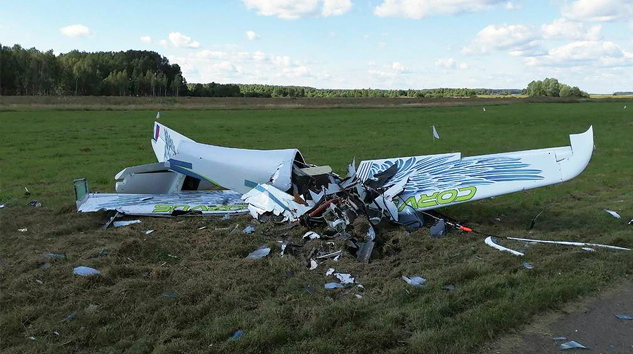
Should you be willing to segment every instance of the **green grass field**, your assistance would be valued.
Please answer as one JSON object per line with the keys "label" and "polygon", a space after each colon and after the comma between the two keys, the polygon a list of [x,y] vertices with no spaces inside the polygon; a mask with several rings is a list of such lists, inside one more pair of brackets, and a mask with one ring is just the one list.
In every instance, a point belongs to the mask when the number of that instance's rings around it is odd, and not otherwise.
{"label": "green grass field", "polygon": [[[229,233],[234,224],[254,223],[248,216],[227,220],[207,218],[142,218],[142,223],[125,228],[101,230],[106,214],[76,214],[71,180],[86,176],[93,191],[113,192],[115,175],[123,167],[155,161],[150,144],[155,111],[0,111],[0,204],[7,204],[0,212],[0,351],[10,353],[37,352],[120,352],[143,353],[197,352],[298,353],[313,352],[468,353],[504,334],[515,331],[539,314],[610,285],[633,272],[633,253],[602,250],[593,253],[561,246],[530,246],[524,259],[501,253],[485,245],[480,235],[452,233],[440,239],[431,239],[426,229],[407,234],[399,228],[387,226],[378,230],[379,243],[371,264],[360,264],[351,256],[323,263],[314,271],[308,270],[301,255],[321,241],[311,240],[297,256],[278,257],[278,243],[285,231],[272,224],[257,225],[255,234]],[[569,145],[568,134],[581,132],[594,125],[596,150],[588,167],[579,177],[567,183],[452,207],[443,212],[484,233],[521,237],[585,241],[633,247],[633,227],[625,224],[633,217],[632,158],[633,102],[622,101],[578,103],[528,103],[488,106],[484,114],[480,106],[371,109],[174,110],[161,112],[161,122],[199,142],[245,148],[299,148],[310,163],[328,164],[341,173],[354,156],[361,159],[457,152],[470,155]],[[332,280],[324,275],[328,267],[353,274],[365,288],[325,290],[323,284]],[[255,262],[244,261],[245,256],[264,242],[274,247],[269,257]],[[89,279],[72,275],[72,268],[83,264],[103,271],[101,276]],[[400,277],[418,274],[430,280],[423,289],[411,288]],[[303,226],[293,229],[287,237],[302,245]],[[533,230],[525,230],[531,219],[545,207]],[[624,219],[617,220],[602,211],[606,208],[620,212]],[[436,125],[442,140],[433,142],[430,125]],[[43,258],[47,252],[64,252],[67,258]],[[245,332],[237,341],[228,340],[238,328]],[[40,209],[26,205],[30,200],[40,200]],[[534,264],[534,270],[523,269],[522,260]],[[179,294],[174,299],[160,295],[171,291]],[[456,290],[442,290],[448,283],[456,286]],[[156,229],[148,236],[140,230]],[[72,312],[76,318],[63,321]],[[24,186],[32,195],[24,197]],[[51,268],[38,267],[48,261]]]}

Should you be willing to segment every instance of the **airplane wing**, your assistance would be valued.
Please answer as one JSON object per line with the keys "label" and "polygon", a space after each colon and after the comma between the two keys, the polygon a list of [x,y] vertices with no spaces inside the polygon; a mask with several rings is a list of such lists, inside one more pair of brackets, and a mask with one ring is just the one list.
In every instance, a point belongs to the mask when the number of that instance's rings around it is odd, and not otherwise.
{"label": "airplane wing", "polygon": [[356,175],[365,184],[380,173],[395,165],[398,171],[383,187],[395,186],[406,180],[401,193],[393,201],[400,213],[408,206],[420,211],[433,209],[563,182],[572,179],[583,171],[591,158],[593,147],[593,132],[591,126],[585,133],[570,135],[571,146],[467,157],[462,157],[460,153],[418,156],[362,161],[359,166]]}
{"label": "airplane wing", "polygon": [[226,190],[219,191],[185,191],[167,194],[137,194],[115,193],[88,193],[82,196],[76,203],[79,212],[116,211],[126,215],[149,216],[169,216],[179,213],[189,212],[193,214],[212,215],[219,215],[248,213],[248,205],[241,200],[241,194]]}

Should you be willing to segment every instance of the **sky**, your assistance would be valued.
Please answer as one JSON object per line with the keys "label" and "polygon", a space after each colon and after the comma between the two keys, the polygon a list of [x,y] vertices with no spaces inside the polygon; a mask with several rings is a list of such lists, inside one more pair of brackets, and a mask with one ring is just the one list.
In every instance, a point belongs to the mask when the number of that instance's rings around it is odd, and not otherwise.
{"label": "sky", "polygon": [[420,89],[441,87],[498,88],[525,88],[530,81],[552,77],[591,93],[611,93],[617,91],[633,91],[633,0],[276,0],[134,1],[113,0],[107,1],[0,0],[0,43],[63,53],[76,49],[83,51],[116,51],[132,49],[157,51],[180,66],[188,82],[251,83],[310,86],[320,88]]}

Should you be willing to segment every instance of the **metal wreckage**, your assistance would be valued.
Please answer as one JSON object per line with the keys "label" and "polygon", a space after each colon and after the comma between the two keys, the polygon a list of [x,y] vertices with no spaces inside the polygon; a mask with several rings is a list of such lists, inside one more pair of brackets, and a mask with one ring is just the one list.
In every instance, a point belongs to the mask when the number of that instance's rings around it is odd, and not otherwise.
{"label": "metal wreckage", "polygon": [[[87,183],[83,178],[75,181],[78,212],[108,210],[129,215],[152,216],[199,215],[224,215],[248,213],[260,221],[289,222],[298,221],[309,228],[322,225],[328,235],[355,241],[357,258],[368,263],[375,241],[374,227],[386,220],[404,226],[408,231],[431,225],[431,233],[441,235],[446,225],[466,232],[472,230],[431,211],[439,208],[563,182],[573,178],[582,172],[589,162],[593,151],[593,132],[591,127],[584,133],[570,135],[571,146],[467,157],[457,153],[415,156],[361,161],[358,166],[352,160],[345,177],[338,176],[329,166],[318,166],[307,163],[298,149],[256,150],[223,147],[198,143],[155,121],[151,144],[158,162],[125,168],[115,176],[117,193],[89,193]],[[352,225],[357,218],[367,218],[370,230],[363,235],[353,235]],[[485,242],[501,250],[507,250],[492,239]]]}

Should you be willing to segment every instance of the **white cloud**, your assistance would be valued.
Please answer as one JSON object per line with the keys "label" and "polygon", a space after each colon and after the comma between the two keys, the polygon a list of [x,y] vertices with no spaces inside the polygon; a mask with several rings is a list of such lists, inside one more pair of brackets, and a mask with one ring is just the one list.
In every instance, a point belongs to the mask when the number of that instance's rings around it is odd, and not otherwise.
{"label": "white cloud", "polygon": [[518,10],[522,9],[522,5],[520,4],[516,4],[510,1],[509,1],[504,4],[504,8],[508,10]]}
{"label": "white cloud", "polygon": [[70,37],[74,37],[74,38],[91,36],[93,34],[91,30],[87,27],[80,24],[74,24],[76,25],[71,25],[61,28],[60,31],[63,35]]}
{"label": "white cloud", "polygon": [[447,69],[455,69],[457,68],[462,69],[466,69],[470,66],[466,63],[462,62],[463,63],[459,63],[453,58],[440,58],[442,59],[438,59],[433,63],[438,67],[439,67]]}
{"label": "white cloud", "polygon": [[471,42],[471,43],[461,51],[465,54],[485,54],[495,50],[509,50],[516,55],[520,55],[529,53],[533,54],[539,51],[539,34],[533,28],[522,25],[507,25],[490,25],[481,30]]}
{"label": "white cloud", "polygon": [[275,16],[282,19],[297,19],[303,17],[308,17],[321,16],[325,17],[342,15],[351,9],[352,5],[351,0],[242,0],[248,9],[255,9],[260,16]]}
{"label": "white cloud", "polygon": [[541,26],[542,36],[546,39],[576,39],[585,38],[591,40],[599,40],[601,36],[602,26],[600,25],[594,26],[586,30],[583,24],[579,22],[570,21],[564,18],[555,19],[551,24],[545,24]]}
{"label": "white cloud", "polygon": [[493,6],[503,4],[507,0],[383,0],[383,3],[374,8],[374,14],[380,17],[401,17],[415,19],[421,19],[427,17],[442,15],[456,15],[464,13],[470,13],[492,8]]}
{"label": "white cloud", "polygon": [[249,40],[255,40],[261,37],[255,32],[251,30],[249,30],[245,32],[246,36]]}
{"label": "white cloud", "polygon": [[159,41],[159,44],[164,47],[167,48],[168,44],[169,43],[165,40],[163,39]]}
{"label": "white cloud", "polygon": [[323,9],[322,7],[321,15],[325,17],[332,16],[338,16],[343,14],[347,12],[352,8],[352,4],[351,0],[323,0]]}
{"label": "white cloud", "polygon": [[152,40],[150,36],[144,36],[140,37],[140,40],[144,43],[148,44],[152,42]]}
{"label": "white cloud", "polygon": [[179,32],[171,32],[168,37],[172,45],[179,48],[190,48],[192,49],[199,48],[200,45],[198,41],[193,40],[189,37]]}
{"label": "white cloud", "polygon": [[633,66],[633,52],[627,52],[614,43],[609,41],[575,41],[549,50],[547,54],[543,56],[526,58],[526,64],[532,66],[542,66],[565,67],[585,66],[593,68],[598,67],[618,67]]}
{"label": "white cloud", "polygon": [[626,20],[630,21],[633,17],[633,2],[630,0],[577,0],[569,5],[565,5],[562,10],[562,13],[564,17],[576,20],[593,21],[606,22],[611,21]]}
{"label": "white cloud", "polygon": [[226,83],[232,82],[295,85],[305,85],[314,84],[314,80],[320,77],[325,77],[327,73],[311,67],[306,63],[284,55],[273,55],[258,51],[254,52],[242,51],[234,49],[226,50],[202,50],[191,52],[184,56],[168,56],[169,62],[178,63],[181,67],[184,75],[189,82],[199,82],[206,83],[212,81]]}

